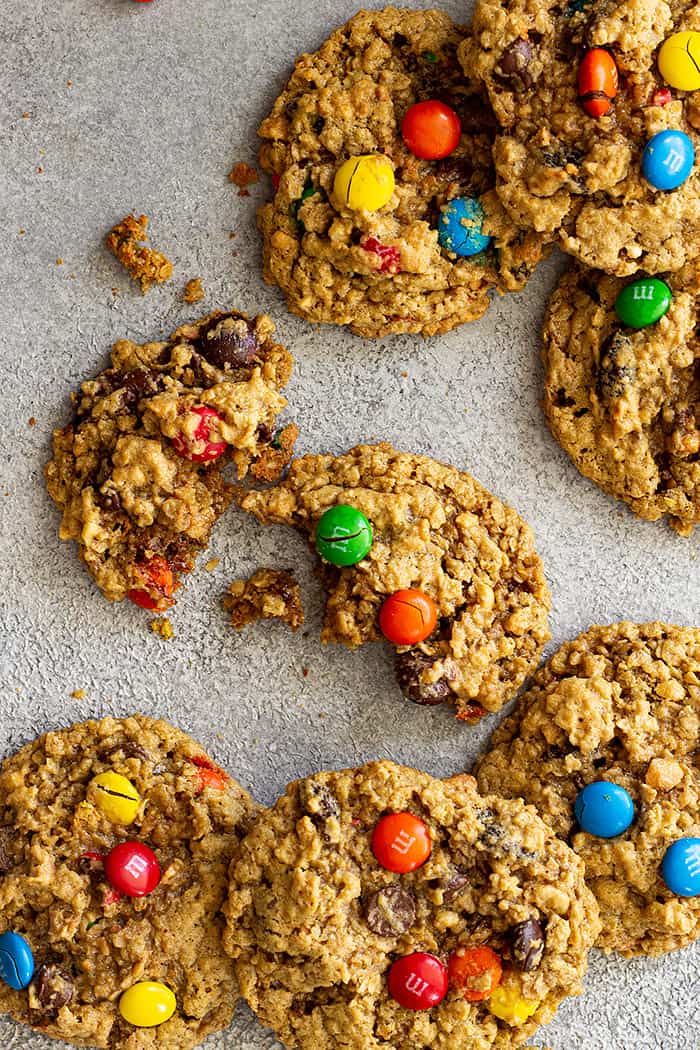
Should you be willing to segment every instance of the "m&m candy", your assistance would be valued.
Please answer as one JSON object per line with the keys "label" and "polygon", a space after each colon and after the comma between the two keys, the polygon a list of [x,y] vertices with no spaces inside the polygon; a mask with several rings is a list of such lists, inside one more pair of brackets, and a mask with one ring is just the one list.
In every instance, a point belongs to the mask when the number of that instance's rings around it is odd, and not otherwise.
{"label": "m&m candy", "polygon": [[125,777],[112,771],[99,774],[93,778],[90,784],[92,799],[100,810],[107,818],[115,823],[123,825],[131,824],[136,818],[141,802],[140,797],[133,784]]}
{"label": "m&m candy", "polygon": [[681,131],[673,130],[666,130],[658,133],[651,138],[645,147],[642,158],[642,173],[649,183],[656,189],[668,191],[678,188],[689,176],[694,164],[694,146],[689,136]]}
{"label": "m&m candy", "polygon": [[136,565],[136,571],[142,578],[144,586],[130,589],[127,593],[127,597],[136,605],[149,610],[164,611],[172,605],[174,601],[171,596],[175,588],[175,580],[172,568],[166,559],[158,554]]}
{"label": "m&m candy", "polygon": [[212,429],[217,421],[222,421],[221,415],[212,408],[205,406],[197,406],[191,409],[191,414],[200,418],[199,422],[191,433],[181,433],[172,438],[172,447],[178,455],[194,462],[208,462],[218,459],[223,455],[227,448],[226,442],[210,440]]}
{"label": "m&m candy", "polygon": [[167,1021],[173,1014],[177,1005],[175,996],[171,989],[159,982],[144,981],[136,984],[123,993],[119,1001],[119,1009],[122,1016],[127,1022],[137,1027],[154,1027]]}
{"label": "m&m candy", "polygon": [[676,895],[684,897],[693,897],[700,896],[700,838],[694,837],[678,839],[667,849],[662,862],[662,876],[669,890]]}
{"label": "m&m candy", "polygon": [[142,897],[148,895],[158,886],[161,876],[160,866],[154,852],[142,842],[128,841],[119,844],[108,853],[104,860],[104,869],[108,880],[113,888],[123,895],[131,897]]}
{"label": "m&m candy", "polygon": [[362,512],[348,505],[339,505],[331,508],[323,514],[317,525],[315,537],[316,548],[321,557],[335,566],[349,566],[358,563],[368,554],[373,542],[373,532],[370,522]]}
{"label": "m&m candy", "polygon": [[12,931],[7,931],[0,936],[0,978],[8,985],[15,990],[22,990],[30,984],[33,976],[35,967],[33,953],[28,943],[24,937]]}
{"label": "m&m candy", "polygon": [[398,873],[406,873],[416,870],[426,862],[432,852],[432,842],[429,829],[423,821],[410,812],[399,812],[386,815],[379,820],[373,832],[371,844],[372,851],[379,864],[387,870]]}
{"label": "m&m candy", "polygon": [[448,970],[451,983],[463,993],[465,999],[470,1002],[478,1002],[489,998],[501,982],[503,971],[501,957],[488,946],[481,945],[472,947],[458,948],[448,961]]}
{"label": "m&m candy", "polygon": [[429,637],[435,629],[437,622],[437,607],[430,597],[418,589],[407,589],[394,592],[382,605],[379,615],[380,628],[387,639],[397,645],[415,645]]}
{"label": "m&m candy", "polygon": [[608,113],[612,107],[612,102],[618,92],[619,80],[617,66],[611,54],[603,48],[593,48],[586,53],[579,67],[578,76],[578,97],[584,109],[590,116],[598,118]]}
{"label": "m&m candy", "polygon": [[574,814],[579,825],[583,831],[600,838],[610,838],[620,835],[630,826],[634,819],[634,804],[630,795],[623,787],[609,781],[599,781],[587,785],[577,796],[574,806]]}
{"label": "m&m candy", "polygon": [[393,167],[389,158],[381,154],[372,154],[351,158],[340,167],[336,174],[334,182],[334,195],[341,204],[353,210],[375,211],[381,209],[390,201],[395,189],[395,180]]}
{"label": "m&m candy", "polygon": [[533,1015],[540,1005],[539,1001],[524,999],[519,981],[512,975],[497,987],[488,1000],[488,1008],[493,1015],[515,1027],[522,1025]]}
{"label": "m&m candy", "polygon": [[485,215],[483,208],[479,201],[473,198],[455,198],[442,207],[438,222],[438,240],[442,248],[461,257],[472,256],[486,249],[492,237],[484,235],[482,231]]}
{"label": "m&m candy", "polygon": [[392,998],[402,1006],[412,1010],[427,1010],[439,1004],[446,996],[449,982],[447,969],[439,959],[432,955],[421,952],[416,952],[396,960],[390,969],[388,979],[389,992]]}
{"label": "m&m candy", "polygon": [[447,157],[455,150],[459,143],[461,135],[461,122],[456,112],[442,101],[430,100],[417,103],[408,109],[403,119],[401,129],[403,138],[408,148],[415,156],[425,159],[439,159]]}
{"label": "m&m candy", "polygon": [[658,68],[661,75],[666,82],[676,89],[684,91],[693,91],[700,90],[700,31],[683,31],[672,35],[665,40],[658,54]]}
{"label": "m&m candy", "polygon": [[657,322],[667,313],[672,301],[672,293],[667,284],[657,278],[641,278],[624,287],[615,300],[615,310],[619,319],[627,326],[637,329],[651,325]]}

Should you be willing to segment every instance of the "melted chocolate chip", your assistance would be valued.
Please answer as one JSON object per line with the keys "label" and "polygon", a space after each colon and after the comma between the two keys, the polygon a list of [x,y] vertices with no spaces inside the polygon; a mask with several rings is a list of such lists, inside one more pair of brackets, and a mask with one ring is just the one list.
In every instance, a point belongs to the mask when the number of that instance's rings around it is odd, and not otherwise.
{"label": "melted chocolate chip", "polygon": [[443,902],[448,903],[454,900],[469,881],[469,877],[467,873],[463,871],[457,870],[443,883]]}
{"label": "melted chocolate chip", "polygon": [[398,937],[411,927],[415,921],[416,911],[416,905],[414,895],[398,883],[394,883],[375,892],[367,900],[364,911],[366,921],[371,930],[379,936],[388,937]]}
{"label": "melted chocolate chip", "polygon": [[127,373],[121,378],[122,399],[125,407],[143,398],[152,396],[159,392],[163,386],[162,378],[159,373],[139,368]]}
{"label": "melted chocolate chip", "polygon": [[597,371],[596,388],[601,400],[605,402],[622,397],[629,386],[636,381],[636,369],[633,364],[620,364],[619,355],[630,347],[630,339],[621,331],[616,329],[601,347],[600,358]]}
{"label": "melted chocolate chip", "polygon": [[260,354],[261,347],[256,335],[255,322],[234,313],[222,318],[217,318],[199,332],[198,347],[203,357],[213,366],[222,370],[244,367]]}
{"label": "melted chocolate chip", "polygon": [[398,684],[404,696],[413,702],[422,705],[431,706],[443,703],[450,695],[450,689],[446,679],[440,679],[432,684],[421,681],[421,673],[433,665],[434,660],[419,650],[410,649],[396,654],[395,667]]}
{"label": "melted chocolate chip", "polygon": [[340,806],[336,797],[326,785],[313,780],[306,780],[299,785],[300,804],[306,813],[316,821],[324,822],[332,818],[338,819],[340,815]]}
{"label": "melted chocolate chip", "polygon": [[532,88],[534,80],[529,70],[529,65],[533,55],[533,49],[531,43],[526,39],[519,38],[512,42],[503,52],[497,70],[503,79],[507,80],[512,88],[517,91],[523,91]]}
{"label": "melted chocolate chip", "polygon": [[545,948],[546,939],[543,925],[536,917],[532,917],[518,924],[512,928],[511,933],[512,955],[515,962],[523,971],[528,972],[537,968],[541,963]]}
{"label": "melted chocolate chip", "polygon": [[72,1001],[74,994],[74,984],[70,976],[58,966],[49,964],[42,964],[35,974],[33,982],[36,996],[44,1013],[54,1015],[64,1006]]}

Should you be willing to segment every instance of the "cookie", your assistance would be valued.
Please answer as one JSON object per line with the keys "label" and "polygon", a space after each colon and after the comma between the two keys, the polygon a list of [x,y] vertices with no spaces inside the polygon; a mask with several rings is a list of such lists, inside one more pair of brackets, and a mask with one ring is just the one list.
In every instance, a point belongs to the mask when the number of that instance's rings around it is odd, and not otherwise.
{"label": "cookie", "polygon": [[171,279],[173,271],[173,265],[165,255],[149,246],[147,228],[149,224],[149,217],[142,214],[137,218],[131,213],[114,226],[105,238],[105,244],[130,275],[133,280],[139,283],[144,294],[149,291],[152,285],[165,283]]}
{"label": "cookie", "polygon": [[298,781],[255,824],[231,866],[224,943],[234,960],[241,991],[262,1022],[272,1028],[289,1050],[387,1050],[412,1046],[445,1050],[505,1050],[523,1043],[540,1023],[550,1020],[562,998],[579,992],[588,952],[600,925],[594,899],[585,886],[583,864],[546,826],[533,809],[519,802],[479,795],[470,776],[442,780],[383,760],[354,769],[320,773]]}
{"label": "cookie", "polygon": [[[588,883],[600,904],[602,929],[596,946],[628,956],[641,954],[658,955],[690,944],[700,933],[700,879],[694,897],[681,896],[667,885],[661,869],[668,850],[676,841],[700,836],[700,630],[659,624],[620,623],[604,627],[596,626],[562,647],[537,674],[512,715],[494,732],[489,751],[478,764],[477,777],[481,791],[498,790],[503,796],[525,798],[585,862]],[[579,794],[590,785],[603,781],[609,820],[618,811],[625,818],[609,827],[612,837],[601,837],[602,828],[591,825],[595,832],[582,830],[596,814],[596,798],[584,795],[576,807]],[[608,789],[609,782],[625,790],[627,799],[616,788]],[[585,812],[587,799],[593,809]]]}
{"label": "cookie", "polygon": [[276,418],[287,403],[280,392],[291,376],[292,355],[273,340],[274,324],[264,315],[249,320],[243,313],[213,313],[197,322],[179,327],[167,341],[140,346],[128,340],[118,340],[113,349],[111,367],[83,384],[74,398],[74,420],[53,434],[53,458],[46,468],[47,490],[62,512],[59,537],[77,542],[80,556],[106,598],[115,601],[128,597],[145,608],[163,611],[171,605],[182,574],[192,571],[196,554],[207,546],[213,526],[230,501],[232,491],[221,475],[222,464],[233,462],[240,478],[249,472],[264,480],[275,480],[287,464],[298,429],[290,425],[275,437]]}
{"label": "cookie", "polygon": [[249,579],[232,581],[223,602],[224,608],[230,613],[232,626],[238,631],[247,625],[262,619],[279,619],[287,623],[294,632],[304,624],[304,614],[299,585],[292,572],[267,568],[263,568],[256,571]]}
{"label": "cookie", "polygon": [[[495,194],[491,150],[496,123],[480,83],[464,77],[456,56],[466,31],[440,11],[381,10],[363,11],[331,35],[317,53],[300,57],[290,80],[258,131],[265,141],[259,159],[276,186],[274,199],[259,211],[264,244],[264,277],[281,288],[291,311],[310,321],[346,325],[367,338],[394,333],[438,334],[481,316],[488,308],[491,290],[508,291],[522,288],[542,255],[543,239],[510,221]],[[420,158],[405,145],[401,122],[414,103],[441,102],[440,114],[428,117],[440,141],[427,152],[453,147],[449,154],[432,159]],[[363,188],[361,184],[365,162],[375,163],[379,157],[384,161],[388,192],[375,199],[372,169]],[[456,140],[443,146],[444,123],[458,118]],[[442,210],[455,198],[468,202],[468,213],[447,214]],[[451,220],[459,236],[450,240]],[[446,248],[438,241],[439,230],[445,234]],[[471,246],[460,243],[473,234]]]}
{"label": "cookie", "polygon": [[264,491],[237,491],[237,502],[262,522],[292,525],[308,535],[322,555],[322,578],[328,593],[322,639],[355,648],[388,633],[397,644],[396,673],[403,695],[420,704],[456,703],[458,718],[471,722],[509,701],[535,665],[549,635],[546,623],[551,600],[530,529],[513,510],[484,490],[471,476],[425,456],[396,451],[387,443],[358,446],[342,456],[308,455],[294,460],[283,483]]}
{"label": "cookie", "polygon": [[696,420],[698,401],[697,362],[700,357],[699,325],[700,268],[690,263],[683,270],[660,279],[643,277],[631,282],[576,267],[563,276],[551,298],[544,327],[544,358],[545,376],[543,408],[552,433],[583,474],[613,496],[625,501],[636,514],[651,521],[664,517],[677,532],[687,536],[700,519],[700,434]]}
{"label": "cookie", "polygon": [[[220,908],[227,889],[227,865],[256,808],[248,794],[206,756],[199,744],[164,721],[138,717],[90,721],[44,735],[5,761],[0,772],[0,907],[4,937],[11,933],[27,945],[33,957],[28,986],[15,990],[0,980],[0,1010],[42,1033],[77,1045],[124,1050],[188,1050],[230,1022],[238,995],[233,968],[222,948]],[[161,985],[150,993],[166,1006],[176,1006],[171,1017],[157,1027],[139,1028],[124,1017],[142,1008],[143,982]],[[8,973],[6,953],[0,950],[0,973]]]}
{"label": "cookie", "polygon": [[[640,270],[653,273],[677,269],[700,254],[700,172],[690,155],[700,147],[700,94],[671,87],[658,70],[660,47],[679,31],[700,31],[700,8],[689,0],[627,0],[612,4],[604,0],[547,0],[535,6],[526,0],[478,0],[472,33],[459,52],[468,75],[482,77],[502,129],[494,148],[499,197],[512,217],[525,228],[556,236],[561,247],[588,265],[622,277]],[[652,155],[644,153],[652,137],[671,132],[656,140]],[[676,189],[660,188],[686,175]]]}

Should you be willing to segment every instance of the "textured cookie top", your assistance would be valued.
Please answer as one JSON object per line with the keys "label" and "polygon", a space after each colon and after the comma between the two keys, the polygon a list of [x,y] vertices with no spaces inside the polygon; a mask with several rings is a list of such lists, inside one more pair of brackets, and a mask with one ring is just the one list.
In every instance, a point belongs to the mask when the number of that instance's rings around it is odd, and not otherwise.
{"label": "textured cookie top", "polygon": [[[700,836],[700,630],[656,623],[646,624],[623,623],[594,628],[562,647],[538,673],[513,714],[495,731],[490,750],[479,763],[477,775],[480,788],[531,802],[559,835],[567,840],[586,863],[587,881],[599,900],[603,927],[597,946],[626,955],[659,954],[690,944],[700,933],[700,897],[682,898],[670,893],[659,872],[666,849],[678,838]],[[629,791],[635,806],[635,819],[627,831],[612,839],[601,839],[577,829],[573,801],[584,786],[598,780],[612,781]]]}
{"label": "textured cookie top", "polygon": [[[654,324],[636,330],[622,324],[615,310],[615,301],[626,285],[624,281],[577,267],[564,275],[551,298],[544,327],[545,387],[543,405],[551,430],[581,472],[611,494],[627,502],[635,513],[651,521],[666,516],[674,529],[687,536],[700,518],[700,432],[696,424],[699,398],[697,361],[700,357],[700,342],[697,338],[699,274],[696,264],[689,264],[681,272],[665,277],[673,295],[667,314]],[[648,281],[638,293],[641,307],[651,288]]]}
{"label": "textured cookie top", "polygon": [[[251,320],[239,312],[215,313],[195,323],[179,327],[167,341],[140,345],[122,339],[114,345],[111,367],[83,385],[74,398],[74,421],[54,434],[54,457],[45,470],[50,494],[63,513],[59,536],[78,542],[81,557],[108,599],[121,600],[131,588],[153,588],[147,565],[155,558],[166,562],[172,585],[155,608],[167,608],[179,574],[191,570],[196,553],[206,545],[213,525],[231,498],[219,471],[223,463],[233,461],[241,478],[249,471],[269,481],[278,476],[289,457],[285,447],[273,447],[276,416],[287,403],[280,393],[291,375],[292,356],[272,339],[274,324],[264,315]],[[209,442],[201,441],[202,412],[208,413]],[[213,441],[216,460],[190,458],[206,456]],[[295,427],[284,433],[293,440]]]}
{"label": "textured cookie top", "polygon": [[[14,991],[0,981],[0,1009],[43,1033],[79,1045],[128,1050],[188,1050],[230,1022],[238,993],[232,967],[222,949],[220,908],[225,894],[228,862],[256,807],[246,792],[211,762],[197,743],[167,723],[139,716],[118,720],[89,721],[66,730],[50,732],[5,761],[0,771],[0,912],[3,930],[19,932],[30,944],[37,965],[33,981],[25,991]],[[161,869],[161,883],[145,898],[118,897],[108,883],[100,856],[127,839],[143,842],[155,852]],[[172,1018],[158,1028],[136,1029],[121,1017],[117,1003],[122,992],[141,981],[159,981],[174,991],[178,1005]],[[93,778],[107,771],[126,777],[141,798],[138,814],[129,826],[118,825],[101,810]]]}
{"label": "textured cookie top", "polygon": [[551,599],[530,529],[515,512],[489,493],[469,475],[425,456],[397,451],[386,443],[357,447],[342,456],[308,455],[295,460],[282,484],[263,492],[237,492],[239,504],[263,521],[293,525],[314,539],[317,522],[326,510],[337,505],[350,505],[367,516],[375,534],[368,555],[357,564],[343,569],[323,562],[323,578],[328,594],[322,639],[354,647],[382,637],[378,622],[379,609],[388,596],[405,588],[418,588],[435,601],[438,615],[437,630],[421,644],[397,649],[397,677],[406,696],[419,703],[435,704],[449,699],[456,703],[460,719],[473,720],[509,701],[533,668],[549,635],[546,622]]}
{"label": "textured cookie top", "polygon": [[[579,992],[587,954],[599,928],[596,904],[585,887],[582,862],[551,834],[532,808],[520,802],[478,795],[471,776],[442,781],[383,760],[355,769],[322,773],[291,784],[284,795],[255,825],[232,865],[224,947],[233,955],[241,991],[265,1024],[271,1025],[289,1049],[328,1050],[344,1047],[378,1050],[411,1046],[444,1050],[482,1050],[520,1045],[540,1022],[549,1021],[562,997]],[[389,993],[386,979],[393,962],[414,952],[427,952],[446,964],[457,949],[488,946],[501,957],[504,969],[501,991],[539,1005],[531,1018],[518,1026],[494,1016],[491,999],[469,1002],[453,981],[443,1003],[417,1012],[399,1006]],[[373,854],[372,835],[380,817],[403,811],[418,817],[429,829],[432,850],[425,864],[405,875],[384,869]],[[522,955],[522,924],[541,924],[539,942]]]}
{"label": "textured cookie top", "polygon": [[[558,235],[561,246],[587,264],[620,275],[677,269],[700,252],[700,170],[697,164],[686,182],[672,193],[655,190],[641,174],[643,148],[653,135],[669,128],[689,134],[697,153],[700,146],[700,94],[669,90],[657,67],[658,50],[666,38],[681,30],[700,30],[700,8],[689,0],[627,0],[618,4],[600,0],[477,0],[472,39],[463,44],[460,55],[468,74],[482,76],[504,133],[495,146],[499,196],[512,216],[526,227]],[[609,114],[597,118],[587,114],[579,100],[578,71],[585,52],[592,48],[606,49],[615,60],[621,83]]]}
{"label": "textured cookie top", "polygon": [[[332,35],[317,53],[300,57],[290,80],[259,130],[265,140],[260,163],[278,182],[274,200],[261,209],[265,278],[283,288],[292,311],[310,320],[349,325],[364,336],[380,336],[393,332],[439,333],[482,315],[489,305],[488,289],[510,290],[522,287],[541,255],[541,237],[517,229],[495,197],[491,149],[496,123],[479,83],[465,78],[455,54],[465,32],[440,11],[364,10]],[[401,135],[401,119],[412,104],[436,98],[446,103],[460,116],[463,134],[456,150],[443,160],[421,160],[408,150]],[[378,153],[390,158],[397,185],[390,202],[379,211],[353,211],[332,193],[336,172],[348,158]],[[439,247],[437,229],[440,207],[453,197],[479,198],[487,216],[483,231],[494,238],[488,251],[460,259]]]}

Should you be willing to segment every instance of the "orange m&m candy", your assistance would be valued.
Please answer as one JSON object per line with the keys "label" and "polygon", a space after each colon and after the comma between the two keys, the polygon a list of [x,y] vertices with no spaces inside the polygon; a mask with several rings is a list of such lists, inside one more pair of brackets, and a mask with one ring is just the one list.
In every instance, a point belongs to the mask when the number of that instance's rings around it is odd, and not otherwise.
{"label": "orange m&m candy", "polygon": [[470,1002],[478,1002],[489,998],[501,982],[503,970],[501,960],[497,953],[487,946],[473,946],[475,947],[459,948],[450,958],[448,964],[450,982],[463,993],[465,999]]}
{"label": "orange m&m candy", "polygon": [[387,870],[398,873],[408,873],[422,866],[430,856],[432,849],[432,843],[429,829],[422,820],[409,812],[399,812],[383,816],[376,825],[372,837],[371,846],[373,854],[381,866]]}
{"label": "orange m&m candy", "polygon": [[437,622],[437,609],[435,603],[428,595],[417,589],[408,589],[395,592],[384,603],[379,614],[379,625],[386,638],[397,645],[415,645],[429,637],[435,629]]}
{"label": "orange m&m candy", "polygon": [[609,112],[612,107],[612,101],[618,93],[618,71],[615,61],[610,53],[602,48],[593,48],[586,53],[580,65],[578,73],[578,86],[579,100],[587,113],[596,118],[603,116]]}

